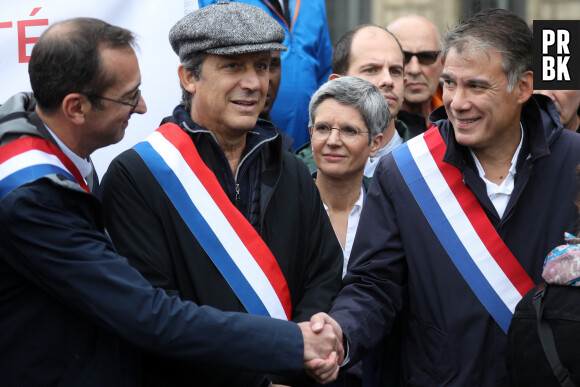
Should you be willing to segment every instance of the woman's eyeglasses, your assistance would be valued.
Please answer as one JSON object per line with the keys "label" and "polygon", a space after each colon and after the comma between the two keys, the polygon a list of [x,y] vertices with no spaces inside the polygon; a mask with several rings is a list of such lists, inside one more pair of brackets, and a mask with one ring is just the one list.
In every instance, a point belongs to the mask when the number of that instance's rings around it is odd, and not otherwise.
{"label": "woman's eyeglasses", "polygon": [[312,139],[318,141],[323,141],[328,139],[332,130],[337,130],[339,134],[341,140],[346,143],[352,143],[356,141],[361,133],[370,133],[367,131],[362,131],[355,126],[350,124],[344,125],[339,128],[330,127],[327,123],[323,122],[316,122],[311,128],[312,131],[311,134]]}

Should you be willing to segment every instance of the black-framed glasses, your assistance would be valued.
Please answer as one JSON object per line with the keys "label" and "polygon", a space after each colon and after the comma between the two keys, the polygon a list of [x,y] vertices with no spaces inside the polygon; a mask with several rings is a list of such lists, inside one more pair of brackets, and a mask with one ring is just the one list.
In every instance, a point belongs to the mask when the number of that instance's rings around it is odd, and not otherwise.
{"label": "black-framed glasses", "polygon": [[434,63],[437,59],[441,51],[429,51],[413,52],[403,51],[405,64],[408,64],[411,60],[413,56],[416,56],[418,60],[421,65],[430,65]]}
{"label": "black-framed glasses", "polygon": [[348,124],[344,125],[339,128],[334,128],[324,122],[316,122],[311,128],[311,139],[318,141],[323,141],[328,139],[332,130],[337,130],[342,141],[346,143],[352,143],[356,141],[361,133],[370,133],[367,131],[363,131],[354,125]]}
{"label": "black-framed glasses", "polygon": [[141,90],[137,90],[137,93],[135,98],[134,103],[131,103],[119,100],[113,99],[95,94],[94,97],[95,97],[109,101],[114,102],[121,104],[126,105],[131,107],[130,113],[132,114],[136,109],[140,101],[141,97]]}

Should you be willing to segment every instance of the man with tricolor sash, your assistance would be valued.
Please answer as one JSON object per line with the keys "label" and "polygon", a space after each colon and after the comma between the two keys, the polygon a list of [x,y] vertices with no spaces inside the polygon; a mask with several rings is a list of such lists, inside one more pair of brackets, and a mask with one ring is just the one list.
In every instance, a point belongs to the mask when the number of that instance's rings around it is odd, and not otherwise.
{"label": "man with tricolor sash", "polygon": [[[106,232],[98,182],[90,160],[92,151],[121,140],[132,113],[144,114],[147,109],[140,92],[141,74],[134,50],[135,38],[130,31],[93,18],[76,18],[54,24],[45,31],[32,50],[29,71],[33,93],[19,93],[2,104],[0,111],[0,315],[0,386],[142,386],[142,353],[149,352],[183,362],[288,375],[300,375],[304,365],[326,371],[330,377],[336,373],[341,344],[329,326],[322,335],[314,335],[307,322],[300,325],[280,319],[227,312],[185,301],[154,287],[117,252]],[[190,375],[193,385],[196,375]]]}
{"label": "man with tricolor sash", "polygon": [[[115,158],[103,180],[103,197],[108,231],[117,248],[153,285],[187,300],[227,311],[237,311],[298,322],[308,321],[315,312],[328,309],[341,284],[342,252],[316,188],[306,167],[282,146],[282,139],[270,122],[258,119],[266,98],[272,50],[283,50],[284,31],[278,23],[259,8],[236,2],[219,2],[189,13],[170,30],[169,41],[182,62],[177,71],[183,90],[183,99],[167,122],[145,140]],[[303,382],[214,366],[189,367],[170,359],[147,357],[144,378],[153,386],[190,385],[194,374],[196,385],[229,386],[266,386],[273,382],[292,384]],[[239,336],[240,342],[251,339]]]}
{"label": "man with tricolor sash", "polygon": [[577,231],[578,212],[574,205],[580,189],[574,172],[580,161],[580,136],[563,129],[552,101],[541,96],[532,96],[532,36],[525,21],[506,10],[492,9],[483,11],[460,23],[445,36],[443,106],[432,113],[430,120],[436,127],[402,145],[381,161],[375,173],[362,213],[343,287],[328,315],[319,314],[312,321],[325,321],[341,328],[348,343],[347,364],[356,361],[388,334],[397,314],[404,318],[401,355],[401,385],[504,386],[509,384],[505,360],[506,335],[515,306],[525,293],[541,280],[542,264],[548,252],[563,241],[565,231]]}

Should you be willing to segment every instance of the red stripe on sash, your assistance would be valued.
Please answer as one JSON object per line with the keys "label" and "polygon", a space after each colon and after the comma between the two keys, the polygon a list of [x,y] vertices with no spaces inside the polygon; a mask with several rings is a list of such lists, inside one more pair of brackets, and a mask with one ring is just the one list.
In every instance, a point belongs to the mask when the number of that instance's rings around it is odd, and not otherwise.
{"label": "red stripe on sash", "polygon": [[[196,175],[222,212],[269,280],[285,310],[287,318],[291,320],[291,302],[289,290],[284,276],[275,258],[266,244],[244,217],[233,205],[221,187],[214,174],[205,164],[199,155],[190,137],[181,128],[174,130],[176,124],[168,123],[157,129],[161,134],[179,150],[187,164]],[[188,149],[188,152],[181,152],[182,149]]]}
{"label": "red stripe on sash", "polygon": [[471,191],[465,186],[461,172],[453,166],[443,161],[443,157],[446,150],[446,146],[437,127],[436,127],[424,133],[424,139],[435,161],[443,176],[478,235],[494,259],[523,297],[529,290],[535,286],[532,280],[500,237],[488,218],[483,209]]}
{"label": "red stripe on sash", "polygon": [[26,136],[13,141],[1,147],[2,151],[0,154],[0,164],[15,156],[31,150],[37,150],[56,156],[66,168],[73,176],[78,184],[88,193],[91,193],[84,179],[76,166],[60,149],[48,140],[36,137]]}

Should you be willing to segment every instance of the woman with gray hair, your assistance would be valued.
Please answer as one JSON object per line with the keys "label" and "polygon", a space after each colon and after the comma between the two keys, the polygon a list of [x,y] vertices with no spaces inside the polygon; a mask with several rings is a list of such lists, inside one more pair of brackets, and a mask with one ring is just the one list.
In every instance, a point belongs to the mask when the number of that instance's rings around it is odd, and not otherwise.
{"label": "woman with gray hair", "polygon": [[[317,170],[313,175],[333,228],[342,248],[344,257],[342,277],[346,274],[350,253],[358,225],[359,219],[370,179],[364,176],[364,168],[369,157],[374,157],[379,149],[384,130],[388,126],[390,119],[388,103],[379,89],[371,83],[356,77],[344,76],[332,80],[321,86],[312,96],[309,107],[309,125],[312,154]],[[346,373],[339,375],[339,379],[330,386],[339,386],[362,385],[362,362],[352,366]]]}
{"label": "woman with gray hair", "polygon": [[342,247],[344,255],[343,276],[345,275],[348,261],[366,191],[363,181],[363,174],[366,161],[377,153],[385,129],[390,119],[388,105],[383,95],[373,84],[356,77],[346,76],[330,81],[320,87],[312,97],[309,107],[309,126],[313,156],[317,169],[315,176],[317,186],[333,227]]}

